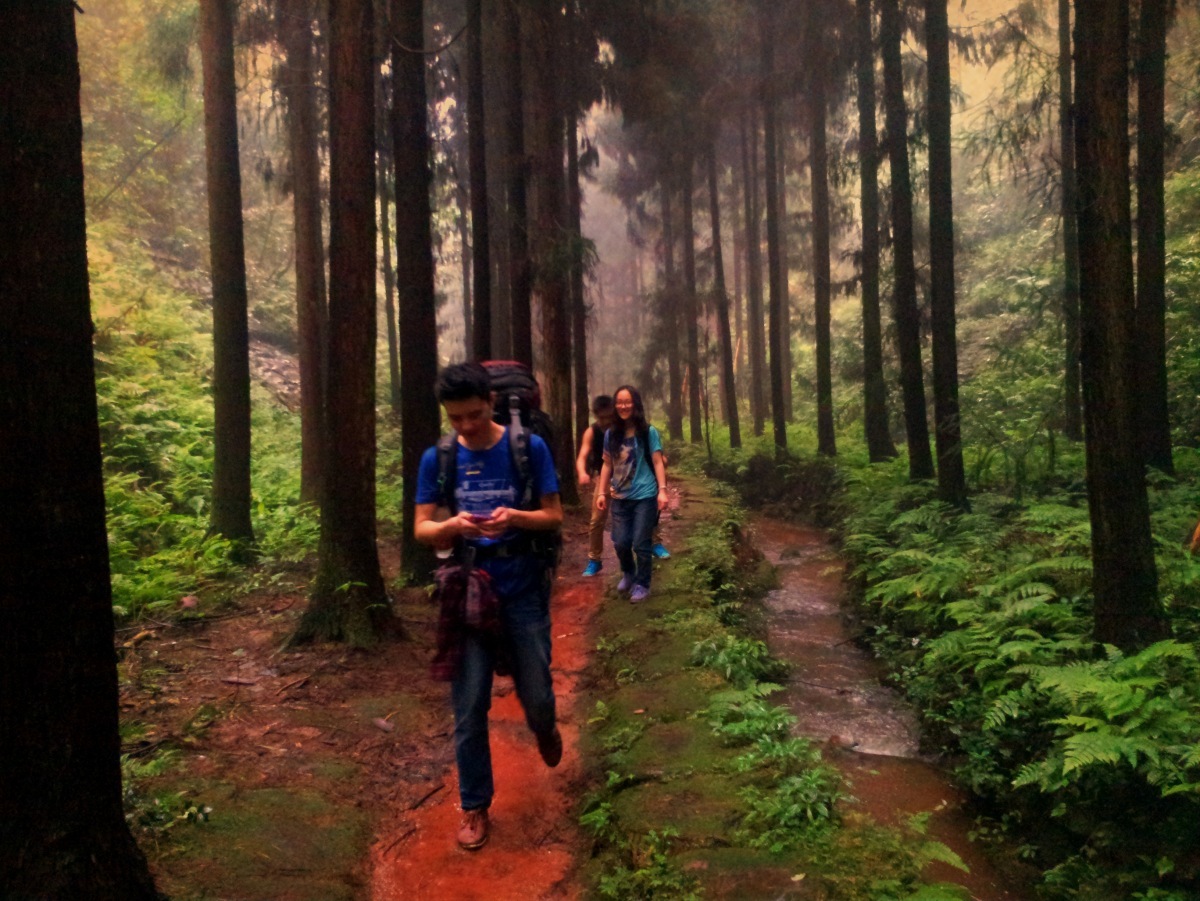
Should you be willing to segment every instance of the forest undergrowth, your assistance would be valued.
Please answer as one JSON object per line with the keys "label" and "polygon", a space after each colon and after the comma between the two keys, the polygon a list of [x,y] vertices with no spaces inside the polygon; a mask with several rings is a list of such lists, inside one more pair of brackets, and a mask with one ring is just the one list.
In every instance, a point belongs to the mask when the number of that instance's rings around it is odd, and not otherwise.
{"label": "forest undergrowth", "polygon": [[1092,641],[1090,531],[1081,447],[1050,439],[1022,458],[1020,469],[998,448],[974,454],[975,485],[969,512],[958,511],[937,500],[935,484],[909,482],[905,462],[870,464],[853,448],[836,460],[792,457],[780,463],[765,454],[718,454],[707,470],[741,487],[748,504],[768,503],[777,514],[801,516],[832,527],[845,555],[865,641],[886,661],[893,682],[920,711],[926,750],[942,757],[978,806],[977,836],[1004,835],[1043,876],[1039,895],[1048,899],[1191,901],[1200,897],[1200,667],[1196,652],[1200,613],[1200,565],[1187,546],[1197,513],[1200,455],[1179,449],[1174,478],[1152,471],[1150,491],[1161,595],[1174,635],[1133,655]]}

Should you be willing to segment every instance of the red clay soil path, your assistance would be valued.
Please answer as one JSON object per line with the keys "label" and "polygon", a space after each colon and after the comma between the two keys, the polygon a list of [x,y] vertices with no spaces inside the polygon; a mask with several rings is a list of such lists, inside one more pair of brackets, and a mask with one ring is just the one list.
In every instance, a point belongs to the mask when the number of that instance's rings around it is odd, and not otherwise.
{"label": "red clay soil path", "polygon": [[[458,848],[456,835],[461,816],[456,775],[453,764],[445,774],[443,787],[413,811],[398,818],[393,831],[374,842],[370,860],[372,901],[536,901],[540,899],[575,899],[582,893],[573,880],[577,851],[583,844],[574,812],[584,771],[576,751],[580,725],[587,713],[575,707],[576,686],[594,645],[589,626],[616,567],[610,548],[603,576],[586,580],[578,575],[585,563],[586,533],[571,536],[552,598],[552,667],[564,752],[562,762],[553,771],[542,763],[510,679],[496,677],[489,723],[495,787],[489,843],[473,853]],[[447,687],[445,704],[449,723],[450,711]],[[449,732],[437,741],[453,742]]]}

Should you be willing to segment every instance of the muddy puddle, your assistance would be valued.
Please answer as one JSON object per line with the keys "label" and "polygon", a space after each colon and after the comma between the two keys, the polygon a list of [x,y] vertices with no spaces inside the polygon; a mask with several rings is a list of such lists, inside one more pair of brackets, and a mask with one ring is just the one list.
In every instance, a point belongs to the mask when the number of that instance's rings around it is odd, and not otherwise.
{"label": "muddy puddle", "polygon": [[775,697],[797,717],[796,733],[826,745],[828,759],[840,767],[850,782],[856,805],[881,823],[898,824],[915,814],[930,811],[929,834],[953,849],[970,868],[969,874],[938,863],[931,866],[927,876],[963,886],[976,901],[1018,901],[1024,894],[1010,885],[968,837],[972,824],[965,809],[966,797],[941,770],[919,754],[917,717],[900,696],[880,683],[882,666],[856,644],[840,609],[844,594],[841,559],[820,530],[759,517],[754,522],[759,550],[777,567],[781,586],[766,598],[769,648],[791,666],[784,693]]}

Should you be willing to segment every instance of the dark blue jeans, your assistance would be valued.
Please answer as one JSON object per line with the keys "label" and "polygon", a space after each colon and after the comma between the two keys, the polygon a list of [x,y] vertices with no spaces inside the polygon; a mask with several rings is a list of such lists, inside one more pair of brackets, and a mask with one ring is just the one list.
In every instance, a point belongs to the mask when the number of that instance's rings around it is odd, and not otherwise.
{"label": "dark blue jeans", "polygon": [[656,496],[639,500],[611,499],[612,540],[623,574],[633,574],[634,584],[649,588],[651,580],[652,560],[652,537],[659,515]]}
{"label": "dark blue jeans", "polygon": [[[487,808],[491,803],[494,791],[488,725],[495,656],[493,648],[473,635],[468,637],[458,675],[452,683],[452,697],[455,719],[455,750],[459,776],[461,805],[464,810]],[[512,661],[514,685],[529,727],[537,735],[546,735],[554,729],[556,722],[556,707],[550,671],[551,649],[549,605],[549,584],[523,596],[502,602],[502,613]]]}

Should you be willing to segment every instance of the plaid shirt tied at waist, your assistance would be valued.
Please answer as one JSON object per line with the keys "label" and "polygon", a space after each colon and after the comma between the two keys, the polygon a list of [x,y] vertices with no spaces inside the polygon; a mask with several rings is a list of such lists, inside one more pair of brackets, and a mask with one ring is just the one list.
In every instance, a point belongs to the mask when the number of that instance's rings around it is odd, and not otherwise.
{"label": "plaid shirt tied at waist", "polygon": [[490,576],[483,570],[457,563],[441,566],[435,574],[434,602],[439,604],[436,653],[431,665],[431,678],[440,681],[452,681],[457,675],[463,655],[465,642],[471,633],[493,647],[496,674],[507,675],[512,672],[500,609],[500,601],[492,588]]}

